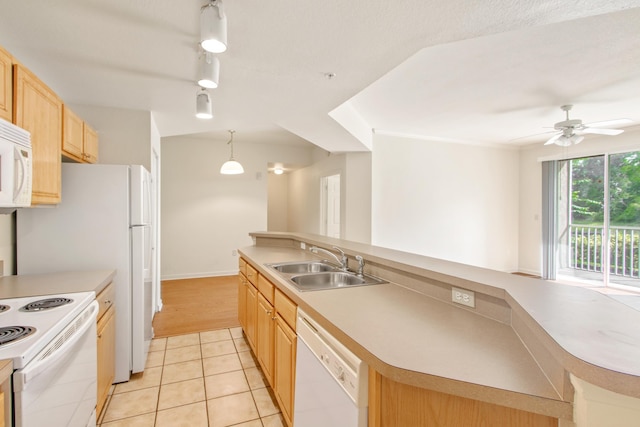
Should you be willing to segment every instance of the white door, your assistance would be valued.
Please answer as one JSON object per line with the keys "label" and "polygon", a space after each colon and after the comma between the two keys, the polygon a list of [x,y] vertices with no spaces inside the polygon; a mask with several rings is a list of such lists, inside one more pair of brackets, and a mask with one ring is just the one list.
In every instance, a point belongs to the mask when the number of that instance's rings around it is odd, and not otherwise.
{"label": "white door", "polygon": [[321,181],[322,207],[321,217],[322,219],[321,230],[322,234],[331,237],[340,238],[341,236],[340,227],[341,223],[340,212],[341,208],[340,199],[340,184],[341,186],[340,174],[323,177]]}

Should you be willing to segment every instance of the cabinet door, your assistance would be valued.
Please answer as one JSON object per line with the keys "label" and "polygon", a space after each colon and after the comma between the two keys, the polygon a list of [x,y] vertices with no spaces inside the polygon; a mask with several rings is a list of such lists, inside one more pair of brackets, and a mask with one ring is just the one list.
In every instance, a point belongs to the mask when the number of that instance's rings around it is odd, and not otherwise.
{"label": "cabinet door", "polygon": [[96,413],[99,416],[107,400],[109,389],[112,384],[115,377],[115,310],[112,305],[99,321],[97,327],[97,404]]}
{"label": "cabinet door", "polygon": [[297,343],[297,337],[294,331],[278,316],[276,316],[275,337],[274,355],[275,359],[274,364],[274,391],[287,425],[291,427],[293,420],[294,390],[295,378],[295,363]]}
{"label": "cabinet door", "polygon": [[246,314],[247,324],[245,331],[250,346],[254,352],[255,355],[256,351],[256,338],[257,316],[257,290],[254,286],[249,283],[247,286],[247,305],[246,303],[247,310]]}
{"label": "cabinet door", "polygon": [[99,141],[97,132],[86,123],[84,123],[83,130],[84,128],[83,147],[83,161],[90,163],[96,163],[98,159],[98,153]]}
{"label": "cabinet door", "polygon": [[12,108],[13,102],[13,90],[12,86],[13,82],[12,75],[12,58],[10,54],[1,48],[0,49],[0,117],[10,122],[13,122],[13,113]]}
{"label": "cabinet door", "polygon": [[83,125],[84,125],[83,120],[65,105],[63,108],[63,130],[62,153],[76,160],[81,161],[83,160],[83,132],[84,134]]}
{"label": "cabinet door", "polygon": [[273,306],[269,302],[260,292],[258,295],[257,320],[257,357],[262,367],[263,372],[270,385],[273,385],[273,373],[275,318]]}
{"label": "cabinet door", "polygon": [[242,328],[246,334],[247,326],[247,315],[246,317],[247,309],[247,278],[242,274],[238,274],[238,315],[240,324]]}
{"label": "cabinet door", "polygon": [[32,204],[56,204],[60,202],[61,196],[61,157],[62,135],[62,102],[58,96],[28,70],[17,63],[14,67],[14,118],[15,124],[30,132],[33,153],[32,160],[33,173],[32,192]]}

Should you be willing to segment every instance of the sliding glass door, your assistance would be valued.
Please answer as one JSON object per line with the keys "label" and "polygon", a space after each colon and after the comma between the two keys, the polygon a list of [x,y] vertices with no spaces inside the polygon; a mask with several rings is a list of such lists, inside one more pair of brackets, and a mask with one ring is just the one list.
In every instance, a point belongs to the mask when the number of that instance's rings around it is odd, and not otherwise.
{"label": "sliding glass door", "polygon": [[640,288],[640,152],[620,153],[558,161],[555,169],[555,209],[553,221],[555,228],[555,266],[557,279],[575,280],[601,286],[618,285]]}

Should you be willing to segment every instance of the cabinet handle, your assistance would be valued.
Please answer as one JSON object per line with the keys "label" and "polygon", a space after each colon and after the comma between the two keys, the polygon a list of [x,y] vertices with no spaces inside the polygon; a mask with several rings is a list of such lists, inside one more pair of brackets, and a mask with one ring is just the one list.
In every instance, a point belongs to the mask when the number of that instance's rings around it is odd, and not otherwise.
{"label": "cabinet handle", "polygon": [[271,309],[270,311],[269,309],[266,313],[269,315],[273,314],[272,313]]}
{"label": "cabinet handle", "polygon": [[113,301],[106,299],[108,300],[104,300],[104,304],[111,304],[112,302]]}

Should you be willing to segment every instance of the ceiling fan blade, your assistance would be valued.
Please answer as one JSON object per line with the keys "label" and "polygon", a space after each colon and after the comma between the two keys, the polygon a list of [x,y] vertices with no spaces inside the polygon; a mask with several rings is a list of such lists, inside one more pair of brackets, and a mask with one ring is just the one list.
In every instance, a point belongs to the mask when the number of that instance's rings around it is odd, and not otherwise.
{"label": "ceiling fan blade", "polygon": [[590,127],[613,127],[626,124],[632,123],[632,120],[627,118],[621,118],[619,119],[615,119],[585,124],[585,126]]}
{"label": "ceiling fan blade", "polygon": [[544,145],[550,145],[555,143],[563,134],[564,133],[558,133],[558,134],[549,139]]}
{"label": "ceiling fan blade", "polygon": [[604,129],[598,128],[586,127],[579,132],[589,134],[610,135],[613,136],[618,135],[624,132],[624,130],[620,129]]}

